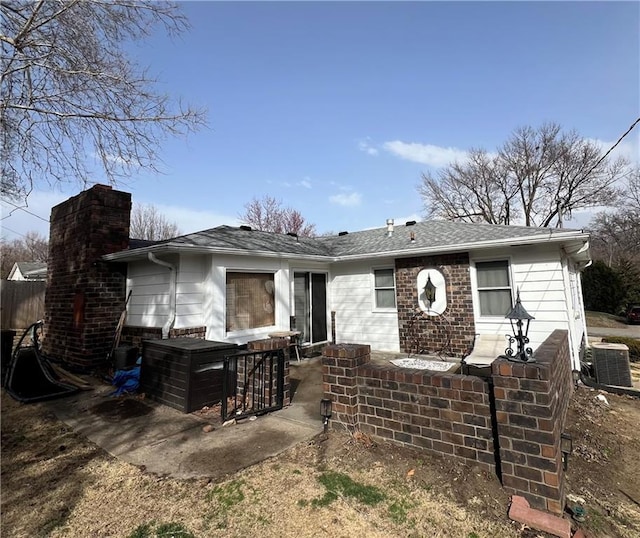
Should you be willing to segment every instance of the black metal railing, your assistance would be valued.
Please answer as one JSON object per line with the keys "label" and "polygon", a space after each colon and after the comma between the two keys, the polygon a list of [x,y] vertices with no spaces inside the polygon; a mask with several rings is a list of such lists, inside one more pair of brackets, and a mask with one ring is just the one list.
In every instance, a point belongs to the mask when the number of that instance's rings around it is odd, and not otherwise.
{"label": "black metal railing", "polygon": [[254,415],[259,415],[282,408],[284,400],[284,367],[285,359],[283,349],[276,350],[244,352],[225,357],[224,364],[222,411],[222,420],[239,419]]}

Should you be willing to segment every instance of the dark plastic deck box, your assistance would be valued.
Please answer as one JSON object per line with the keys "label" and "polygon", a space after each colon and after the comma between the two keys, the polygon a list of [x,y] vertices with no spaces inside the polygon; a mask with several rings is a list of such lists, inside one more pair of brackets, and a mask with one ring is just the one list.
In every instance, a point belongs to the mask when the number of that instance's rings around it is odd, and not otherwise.
{"label": "dark plastic deck box", "polygon": [[[239,350],[236,344],[191,338],[176,338],[164,340],[148,340],[143,342],[142,363],[140,385],[140,391],[153,400],[187,413],[215,404],[222,399],[224,356],[233,355]],[[234,379],[230,379],[229,387]],[[234,376],[232,371],[230,377]]]}

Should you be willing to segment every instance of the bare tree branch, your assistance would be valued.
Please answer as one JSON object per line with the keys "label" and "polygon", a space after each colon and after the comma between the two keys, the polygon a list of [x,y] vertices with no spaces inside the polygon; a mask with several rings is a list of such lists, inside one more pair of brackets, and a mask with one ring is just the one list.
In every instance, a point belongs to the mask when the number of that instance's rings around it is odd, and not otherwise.
{"label": "bare tree branch", "polygon": [[176,222],[169,222],[165,216],[161,214],[157,208],[153,205],[138,204],[134,202],[131,215],[130,224],[130,237],[137,239],[141,239],[155,241],[170,239],[177,236],[181,233]]}
{"label": "bare tree branch", "polygon": [[281,202],[270,196],[266,196],[261,199],[253,198],[250,202],[245,205],[245,213],[239,216],[241,222],[259,230],[277,233],[294,233],[302,237],[312,237],[316,235],[315,230],[315,225],[307,223],[299,211],[288,207],[282,207]]}
{"label": "bare tree branch", "polygon": [[42,0],[35,2],[24,0],[8,0],[0,4],[3,21],[0,31],[1,59],[0,90],[0,124],[1,194],[14,198],[25,198],[35,185],[74,182],[86,185],[91,183],[96,169],[100,169],[110,183],[115,184],[143,168],[159,172],[159,145],[169,135],[183,135],[202,127],[207,119],[204,111],[174,101],[167,95],[155,91],[156,80],[128,58],[125,49],[128,42],[145,40],[159,25],[172,37],[188,29],[188,23],[175,4],[148,0],[132,2],[125,0]]}
{"label": "bare tree branch", "polygon": [[608,160],[597,144],[581,137],[575,131],[563,132],[559,125],[551,123],[538,128],[526,127],[516,129],[494,157],[482,150],[471,150],[465,163],[453,162],[435,175],[425,173],[419,189],[428,216],[471,222],[487,222],[497,224],[523,224],[527,226],[562,226],[563,221],[575,210],[611,204],[621,195],[617,184],[628,172],[628,164],[624,159]]}

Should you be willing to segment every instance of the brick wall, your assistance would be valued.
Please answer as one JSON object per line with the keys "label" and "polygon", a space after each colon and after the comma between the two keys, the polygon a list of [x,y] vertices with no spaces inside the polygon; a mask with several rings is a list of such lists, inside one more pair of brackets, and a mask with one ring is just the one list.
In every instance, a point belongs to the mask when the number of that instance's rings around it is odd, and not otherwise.
{"label": "brick wall", "polygon": [[[455,356],[464,356],[473,342],[475,331],[471,284],[469,270],[469,258],[466,252],[446,255],[396,259],[396,275],[397,305],[400,341],[400,349],[408,353],[439,353]],[[444,275],[446,283],[447,309],[441,316],[429,316],[416,310],[418,303],[417,277],[419,272],[427,268],[435,268]]]}
{"label": "brick wall", "polygon": [[[130,345],[142,349],[142,342],[145,340],[154,340],[162,338],[162,328],[158,327],[149,327],[127,326],[123,327],[120,341],[121,345]],[[186,337],[205,339],[206,333],[206,326],[175,329],[171,329],[169,333],[169,338]]]}
{"label": "brick wall", "polygon": [[[247,343],[247,351],[253,351],[257,352],[284,349],[284,357],[283,406],[289,405],[291,400],[291,394],[290,371],[289,364],[291,356],[291,347],[288,338],[268,338],[259,340],[251,341]],[[260,394],[262,399],[258,404],[264,407],[268,407],[275,404],[277,393],[277,371],[275,367],[271,377],[270,385],[257,370],[249,380],[253,385],[253,390]],[[247,362],[238,359],[237,368],[237,390],[238,394],[242,394],[244,390],[245,368]],[[256,364],[253,361],[249,364]]]}
{"label": "brick wall", "polygon": [[493,378],[503,484],[507,491],[524,496],[533,507],[561,514],[564,507],[564,476],[560,440],[573,387],[567,330],[555,330],[535,352],[536,362],[531,364],[515,363],[500,359],[493,364]]}
{"label": "brick wall", "polygon": [[45,321],[46,337],[43,342],[44,353],[80,367],[90,368],[103,365],[112,344],[116,326],[125,305],[126,266],[118,264],[108,264],[100,260],[101,256],[128,248],[131,199],[130,193],[113,190],[109,186],[97,185],[54,207],[51,212],[50,227],[47,289],[45,295]]}
{"label": "brick wall", "polygon": [[567,332],[557,330],[536,351],[536,363],[527,364],[498,360],[493,365],[490,378],[399,368],[391,364],[370,363],[370,346],[355,344],[326,345],[322,358],[324,394],[333,401],[332,425],[362,432],[400,444],[409,445],[497,471],[507,492],[525,496],[531,506],[561,514],[564,504],[564,481],[560,440],[573,387],[568,337]]}

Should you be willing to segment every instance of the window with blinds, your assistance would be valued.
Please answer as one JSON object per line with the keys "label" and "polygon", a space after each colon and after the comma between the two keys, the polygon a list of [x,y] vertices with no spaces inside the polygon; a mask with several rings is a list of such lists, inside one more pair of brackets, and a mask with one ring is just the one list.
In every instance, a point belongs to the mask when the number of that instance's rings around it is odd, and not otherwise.
{"label": "window with blinds", "polygon": [[275,325],[275,318],[274,275],[270,273],[260,273],[226,272],[226,331],[229,332]]}
{"label": "window with blinds", "polygon": [[390,268],[388,269],[374,269],[374,283],[375,305],[375,309],[392,309],[396,307],[396,295],[394,274],[394,270]]}
{"label": "window with blinds", "polygon": [[480,314],[484,316],[504,316],[509,312],[512,307],[512,294],[509,267],[509,264],[507,260],[498,260],[500,261],[475,262],[480,311]]}

